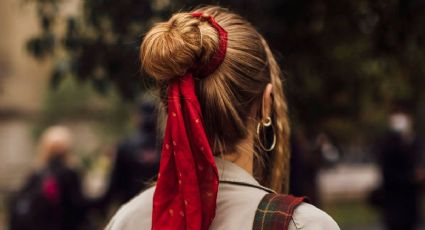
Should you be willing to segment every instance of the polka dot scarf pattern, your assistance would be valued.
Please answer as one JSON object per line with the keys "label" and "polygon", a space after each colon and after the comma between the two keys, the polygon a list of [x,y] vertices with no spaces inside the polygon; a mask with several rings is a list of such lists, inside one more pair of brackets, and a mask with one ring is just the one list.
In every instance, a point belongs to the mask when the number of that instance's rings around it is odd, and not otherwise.
{"label": "polka dot scarf pattern", "polygon": [[168,115],[160,166],[160,170],[153,200],[152,230],[207,230],[213,221],[215,214],[218,185],[218,174],[213,155],[204,129],[200,105],[195,92],[195,84],[192,72],[196,73],[196,76],[207,76],[216,70],[224,59],[227,46],[227,32],[210,16],[206,16],[198,12],[191,15],[209,22],[219,33],[219,48],[206,66],[201,66],[194,71],[190,71],[179,79],[171,82],[168,87]]}

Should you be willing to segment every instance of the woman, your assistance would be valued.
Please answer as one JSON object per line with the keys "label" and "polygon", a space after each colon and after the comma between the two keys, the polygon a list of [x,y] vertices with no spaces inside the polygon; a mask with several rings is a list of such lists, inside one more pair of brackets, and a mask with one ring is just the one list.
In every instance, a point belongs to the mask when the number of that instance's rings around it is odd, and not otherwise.
{"label": "woman", "polygon": [[121,208],[106,229],[300,229],[338,229],[337,224],[326,214],[313,206],[303,202],[304,198],[275,194],[279,192],[287,193],[289,152],[288,147],[289,128],[287,116],[287,107],[283,93],[280,70],[265,39],[242,17],[219,7],[204,7],[191,12],[176,13],[166,22],[158,23],[147,33],[141,46],[141,60],[144,70],[159,82],[160,92],[168,112],[160,169],[156,186],[145,191]]}
{"label": "woman", "polygon": [[85,220],[85,213],[87,206],[87,202],[82,193],[80,178],[77,172],[69,166],[69,153],[71,148],[72,142],[71,134],[66,127],[59,126],[55,126],[47,129],[42,136],[38,158],[39,168],[33,172],[24,186],[18,193],[12,204],[10,229],[55,229],[59,230],[74,229],[90,229]]}

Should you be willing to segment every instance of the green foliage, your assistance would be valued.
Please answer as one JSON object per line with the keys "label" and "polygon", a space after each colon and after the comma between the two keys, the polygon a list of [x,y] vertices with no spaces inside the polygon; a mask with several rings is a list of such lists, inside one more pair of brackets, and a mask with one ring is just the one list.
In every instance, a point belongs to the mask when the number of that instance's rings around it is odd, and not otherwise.
{"label": "green foliage", "polygon": [[47,92],[40,118],[35,127],[35,136],[38,137],[45,128],[57,124],[66,124],[69,122],[82,120],[93,123],[97,128],[100,137],[105,140],[109,138],[113,140],[130,132],[131,126],[129,117],[130,117],[131,104],[125,101],[117,94],[116,90],[109,90],[106,94],[98,95],[95,91],[88,83],[80,82],[75,78],[70,77],[66,77],[61,83],[51,90]]}
{"label": "green foliage", "polygon": [[[333,218],[338,224],[341,229],[382,229],[383,225],[383,217],[380,208],[372,206],[364,199],[352,199],[349,201],[334,201],[325,203],[321,208]],[[422,193],[421,209],[425,208],[425,203],[423,200],[423,195]],[[421,219],[423,219],[425,214],[422,213]]]}
{"label": "green foliage", "polygon": [[97,91],[104,94],[112,86],[118,89],[121,95],[127,99],[134,99],[141,90],[142,84],[139,76],[140,70],[138,62],[138,45],[140,41],[140,35],[147,21],[153,16],[148,1],[110,1],[102,0],[84,1],[83,8],[83,15],[68,18],[64,35],[53,34],[56,23],[61,0],[36,0],[42,33],[28,42],[27,48],[35,57],[40,58],[58,53],[63,49],[66,54],[61,66],[57,66],[52,72],[52,80],[58,82],[70,73],[82,81],[90,81]]}
{"label": "green foliage", "polygon": [[325,204],[323,208],[338,224],[341,229],[361,229],[366,226],[379,226],[381,222],[381,218],[377,209],[371,206],[364,201],[365,200],[355,199],[356,200],[347,201],[343,202],[343,201],[328,203]]}
{"label": "green foliage", "polygon": [[[337,136],[343,141],[348,141],[352,135],[372,135],[382,129],[387,113],[397,105],[417,114],[418,118],[425,115],[420,106],[424,104],[425,94],[423,88],[425,84],[425,31],[422,27],[425,23],[425,4],[423,0],[348,0],[344,1],[334,0],[327,1],[315,0],[284,0],[280,1],[266,0],[229,0],[221,4],[240,13],[255,25],[265,36],[276,53],[286,74],[286,88],[293,120],[304,125],[312,132],[324,130]],[[171,12],[196,6],[200,4],[213,4],[217,1],[198,1],[188,0],[182,1],[158,0],[145,1],[133,0],[97,0],[83,1],[83,13],[79,17],[69,18],[64,38],[60,38],[52,33],[61,0],[36,0],[43,34],[29,41],[28,48],[37,57],[55,54],[57,49],[64,49],[67,55],[65,68],[54,68],[52,82],[58,82],[69,72],[82,81],[91,81],[98,91],[105,93],[112,88],[116,88],[124,98],[132,99],[152,82],[142,82],[139,77],[138,48],[142,35],[153,22],[169,17]],[[417,119],[423,123],[419,127],[425,130],[423,119]]]}

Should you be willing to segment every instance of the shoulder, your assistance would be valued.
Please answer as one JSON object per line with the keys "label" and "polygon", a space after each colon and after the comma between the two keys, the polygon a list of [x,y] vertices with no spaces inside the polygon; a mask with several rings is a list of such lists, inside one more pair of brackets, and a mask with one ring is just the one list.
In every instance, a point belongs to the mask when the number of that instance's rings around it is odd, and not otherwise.
{"label": "shoulder", "polygon": [[[310,204],[306,203],[301,203],[294,211],[293,215],[292,222],[289,229],[301,229],[330,230],[337,230],[340,228],[335,221],[328,214],[316,207]],[[292,228],[291,227],[292,224]]]}
{"label": "shoulder", "polygon": [[151,223],[152,201],[153,196],[154,192],[154,187],[151,187],[140,194],[121,207],[114,216],[109,223],[106,228],[106,230],[118,230],[133,229],[137,226],[145,226],[145,229],[150,229]]}

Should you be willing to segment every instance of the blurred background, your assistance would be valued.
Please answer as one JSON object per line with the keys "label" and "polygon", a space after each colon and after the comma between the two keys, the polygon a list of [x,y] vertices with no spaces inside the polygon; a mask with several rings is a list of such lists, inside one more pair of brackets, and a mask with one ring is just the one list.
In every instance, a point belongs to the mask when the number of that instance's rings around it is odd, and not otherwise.
{"label": "blurred background", "polygon": [[[54,201],[58,198],[56,186],[82,187],[74,195],[84,200],[84,207],[70,205],[76,210],[87,210],[85,229],[100,229],[120,204],[132,195],[110,189],[122,186],[125,175],[143,174],[146,178],[157,169],[158,155],[156,148],[161,145],[150,139],[156,135],[151,126],[156,117],[152,105],[156,104],[155,93],[148,89],[153,83],[141,74],[138,58],[138,47],[144,34],[153,23],[167,18],[174,12],[182,9],[189,10],[201,4],[219,4],[245,16],[268,40],[285,74],[285,87],[293,129],[292,148],[291,190],[294,194],[311,196],[313,203],[325,210],[337,221],[342,229],[387,229],[388,220],[399,218],[405,229],[425,229],[422,198],[425,179],[424,137],[425,133],[425,0],[280,0],[230,0],[226,1],[164,0],[0,0],[0,229],[8,229],[11,218],[18,218],[27,205],[18,202],[25,197],[35,198],[28,189],[33,182]],[[135,149],[140,162],[149,168],[149,172],[129,172],[123,168],[138,168],[124,156]],[[66,153],[72,159],[67,164],[55,162]],[[406,216],[394,218],[394,210],[405,210]]]}

